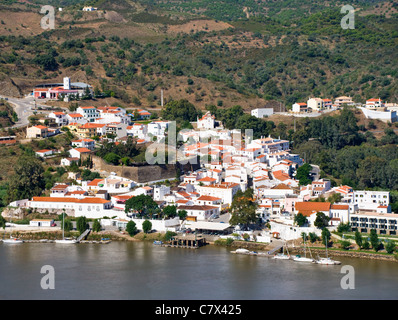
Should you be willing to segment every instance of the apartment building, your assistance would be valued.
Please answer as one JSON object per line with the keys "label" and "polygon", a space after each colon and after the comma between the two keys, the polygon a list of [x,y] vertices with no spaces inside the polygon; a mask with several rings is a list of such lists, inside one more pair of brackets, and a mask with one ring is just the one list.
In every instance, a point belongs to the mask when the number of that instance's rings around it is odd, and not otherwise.
{"label": "apartment building", "polygon": [[378,234],[395,235],[397,234],[398,222],[398,215],[389,213],[365,212],[362,211],[350,214],[350,222],[352,231],[359,231],[362,233],[370,233],[370,229],[375,229]]}

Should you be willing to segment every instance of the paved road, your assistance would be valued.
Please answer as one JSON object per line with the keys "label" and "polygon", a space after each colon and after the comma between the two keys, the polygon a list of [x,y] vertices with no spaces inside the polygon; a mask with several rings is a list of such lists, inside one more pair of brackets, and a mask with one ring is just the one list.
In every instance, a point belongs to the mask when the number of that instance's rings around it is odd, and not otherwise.
{"label": "paved road", "polygon": [[313,181],[315,181],[319,180],[320,176],[320,167],[317,165],[311,164],[312,169],[311,170],[310,175],[311,173],[313,177]]}
{"label": "paved road", "polygon": [[[28,118],[34,113],[35,100],[33,96],[29,96],[22,98],[6,97],[2,96],[1,98],[6,98],[9,103],[14,107],[14,109],[18,116],[18,121],[10,128],[18,128],[26,126],[30,123]],[[36,103],[37,107],[41,106],[42,107],[49,107],[47,106]]]}

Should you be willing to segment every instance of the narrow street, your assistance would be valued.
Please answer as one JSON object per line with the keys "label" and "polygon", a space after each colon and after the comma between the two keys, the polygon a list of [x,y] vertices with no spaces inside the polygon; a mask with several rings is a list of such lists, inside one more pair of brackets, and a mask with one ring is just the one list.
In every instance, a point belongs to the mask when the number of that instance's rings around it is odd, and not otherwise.
{"label": "narrow street", "polygon": [[[34,109],[35,104],[34,102],[35,100],[33,96],[26,96],[25,98],[21,98],[7,97],[2,96],[1,98],[5,98],[9,104],[10,103],[14,108],[14,109],[18,116],[18,121],[10,128],[18,128],[26,126],[28,126],[29,122],[29,117],[33,115],[35,110]],[[49,107],[47,106],[36,103],[37,108],[38,106],[44,107]],[[37,111],[36,109],[36,112],[40,113],[43,111]]]}

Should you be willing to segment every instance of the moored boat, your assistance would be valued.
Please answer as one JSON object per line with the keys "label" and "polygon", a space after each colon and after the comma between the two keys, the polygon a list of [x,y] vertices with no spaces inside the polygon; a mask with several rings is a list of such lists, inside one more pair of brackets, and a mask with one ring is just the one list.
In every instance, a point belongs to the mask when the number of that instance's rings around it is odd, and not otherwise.
{"label": "moored boat", "polygon": [[64,239],[60,240],[55,240],[55,243],[62,244],[74,244],[78,243],[78,241],[73,239]]}
{"label": "moored boat", "polygon": [[10,237],[10,239],[3,239],[3,243],[10,244],[19,244],[25,242],[22,240],[14,237]]}
{"label": "moored boat", "polygon": [[339,261],[334,260],[330,258],[321,258],[317,260],[316,261],[317,264],[328,265],[338,265],[342,263]]}

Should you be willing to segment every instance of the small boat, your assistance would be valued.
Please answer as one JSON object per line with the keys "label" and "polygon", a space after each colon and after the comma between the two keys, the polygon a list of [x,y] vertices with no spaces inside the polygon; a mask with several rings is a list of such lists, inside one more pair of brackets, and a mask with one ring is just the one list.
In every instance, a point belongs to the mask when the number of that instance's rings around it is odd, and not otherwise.
{"label": "small boat", "polygon": [[310,249],[309,250],[311,257],[312,258],[308,258],[306,255],[306,246],[305,237],[304,239],[304,255],[306,256],[302,257],[301,255],[296,255],[293,259],[293,261],[300,262],[313,263],[316,261],[312,257]]}
{"label": "small boat", "polygon": [[249,254],[250,252],[250,251],[246,249],[241,248],[239,249],[238,249],[234,252],[238,253]]}
{"label": "small boat", "polygon": [[317,260],[316,261],[317,264],[328,265],[338,265],[342,263],[339,261],[334,260],[330,258],[321,258]]}
{"label": "small boat", "polygon": [[342,263],[339,261],[334,260],[328,257],[327,244],[327,240],[325,237],[325,245],[326,257],[318,258],[318,260],[314,261],[318,264],[327,265],[338,265]]}
{"label": "small boat", "polygon": [[290,256],[285,254],[280,253],[275,255],[274,254],[273,259],[282,260],[289,260],[291,259]]}
{"label": "small boat", "polygon": [[[290,260],[291,258],[288,251],[286,244],[284,244],[283,248],[283,252],[281,253],[277,253],[279,254],[274,255],[273,259],[284,260]],[[287,254],[285,254],[285,245],[286,247]]]}
{"label": "small boat", "polygon": [[296,255],[293,259],[293,261],[300,262],[302,262],[313,263],[315,260],[311,258],[303,257],[299,255]]}
{"label": "small boat", "polygon": [[60,240],[55,240],[55,243],[62,244],[73,244],[78,243],[78,241],[73,239],[64,239]]}
{"label": "small boat", "polygon": [[156,240],[152,243],[155,245],[162,245],[163,243],[163,242],[159,240]]}
{"label": "small boat", "polygon": [[62,231],[63,232],[62,235],[62,240],[55,240],[55,243],[62,244],[73,244],[78,243],[78,241],[73,239],[69,239],[64,237],[64,215],[66,214],[63,214],[63,218]]}
{"label": "small boat", "polygon": [[25,242],[22,240],[14,237],[10,237],[10,239],[3,239],[3,243],[10,244],[19,244]]}

